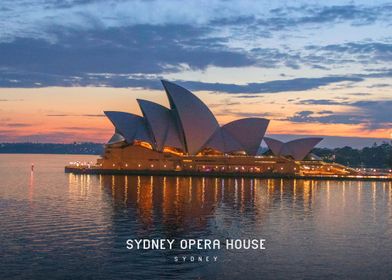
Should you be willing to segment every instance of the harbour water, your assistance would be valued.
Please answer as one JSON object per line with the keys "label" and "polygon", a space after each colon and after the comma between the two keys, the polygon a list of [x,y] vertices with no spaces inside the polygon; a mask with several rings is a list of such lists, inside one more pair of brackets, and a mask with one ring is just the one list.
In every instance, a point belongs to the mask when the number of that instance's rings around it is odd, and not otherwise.
{"label": "harbour water", "polygon": [[[74,175],[64,173],[64,166],[71,160],[95,161],[96,156],[65,155],[8,155],[2,154],[0,160],[0,279],[283,279],[392,279],[392,182],[379,182],[237,179],[131,176]],[[127,250],[126,239],[153,239],[164,238],[177,239],[265,239],[265,250],[179,250]],[[203,257],[203,262],[195,261],[176,262],[175,257]],[[217,257],[217,262],[205,262],[206,256]],[[30,170],[34,162],[34,171]]]}

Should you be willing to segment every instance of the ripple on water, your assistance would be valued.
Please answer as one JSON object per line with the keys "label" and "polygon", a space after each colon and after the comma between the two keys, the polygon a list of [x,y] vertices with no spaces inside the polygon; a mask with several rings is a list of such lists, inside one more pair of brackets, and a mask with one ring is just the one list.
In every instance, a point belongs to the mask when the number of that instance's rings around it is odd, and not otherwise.
{"label": "ripple on water", "polygon": [[[392,261],[390,254],[392,247],[392,183],[281,180],[192,178],[120,176],[100,176],[64,174],[63,167],[66,163],[84,157],[89,161],[95,158],[90,156],[49,155],[0,155],[0,225],[1,251],[0,274],[3,279],[47,279],[48,275],[53,279],[174,279],[182,278],[253,279],[262,275],[264,279],[340,278],[353,279],[392,278]],[[199,238],[219,239],[234,238],[265,238],[267,250],[213,251],[181,250],[165,251],[130,251],[125,249],[125,241],[129,238],[172,238],[176,239]],[[174,256],[218,256],[218,263],[174,263]],[[35,173],[31,173],[29,167],[30,162],[35,162]]]}

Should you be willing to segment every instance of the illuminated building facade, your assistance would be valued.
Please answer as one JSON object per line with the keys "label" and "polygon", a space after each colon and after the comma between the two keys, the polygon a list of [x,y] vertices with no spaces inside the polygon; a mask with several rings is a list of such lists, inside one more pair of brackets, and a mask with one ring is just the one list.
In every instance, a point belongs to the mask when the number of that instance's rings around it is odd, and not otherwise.
{"label": "illuminated building facade", "polygon": [[[124,112],[106,111],[105,114],[114,126],[115,130],[113,135],[106,145],[104,153],[95,165],[89,165],[87,169],[92,173],[156,174],[215,175],[287,176],[297,177],[302,176],[355,176],[360,175],[356,170],[337,164],[326,163],[311,155],[311,151],[323,138],[302,138],[285,143],[264,136],[270,121],[264,118],[247,118],[236,120],[222,126],[217,121],[215,117],[206,105],[192,93],[183,87],[167,81],[161,81],[165,90],[170,104],[170,108],[145,100],[137,100],[142,112],[142,116]],[[263,139],[269,148],[270,156],[260,154],[260,146]],[[66,171],[75,172],[86,169],[84,165],[76,166],[66,166]]]}

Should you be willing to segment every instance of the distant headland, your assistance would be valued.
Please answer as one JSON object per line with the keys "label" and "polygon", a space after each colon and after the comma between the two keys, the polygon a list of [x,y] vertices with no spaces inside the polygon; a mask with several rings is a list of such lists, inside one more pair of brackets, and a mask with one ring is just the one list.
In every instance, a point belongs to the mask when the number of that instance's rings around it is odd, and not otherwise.
{"label": "distant headland", "polygon": [[[323,160],[327,162],[334,162],[353,167],[382,168],[392,168],[392,142],[385,142],[378,145],[374,145],[360,149],[355,149],[348,146],[340,148],[336,148],[332,149],[328,148],[313,148],[312,153],[318,156]],[[100,143],[84,142],[78,142],[65,144],[51,143],[33,143],[28,142],[24,143],[0,143],[0,154],[82,154],[99,155],[103,153],[104,149],[104,144]],[[268,153],[267,149],[264,151]]]}
{"label": "distant headland", "polygon": [[36,143],[27,142],[23,143],[0,143],[0,154],[8,153],[17,154],[84,154],[99,155],[103,152],[104,148],[104,144],[99,143],[83,142],[79,142],[63,144],[55,143]]}

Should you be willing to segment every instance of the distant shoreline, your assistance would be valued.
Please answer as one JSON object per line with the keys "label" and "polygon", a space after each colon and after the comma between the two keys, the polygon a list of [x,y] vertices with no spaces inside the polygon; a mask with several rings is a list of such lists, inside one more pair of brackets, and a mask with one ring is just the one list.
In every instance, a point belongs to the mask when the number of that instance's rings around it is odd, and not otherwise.
{"label": "distant shoreline", "polygon": [[47,153],[39,152],[0,152],[0,155],[37,155],[85,155],[100,156],[100,154],[88,153],[64,153],[46,152]]}
{"label": "distant shoreline", "polygon": [[[334,162],[356,168],[392,168],[392,142],[385,142],[379,145],[375,145],[358,149],[348,147],[330,149],[328,148],[316,148],[311,152],[326,162]],[[44,154],[77,155],[101,155],[104,150],[104,144],[100,143],[83,142],[81,143],[60,144],[50,143],[0,143],[0,154]],[[261,151],[269,153],[265,148]]]}
{"label": "distant shoreline", "polygon": [[76,154],[95,155],[99,155],[103,152],[104,144],[98,143],[94,143],[87,142],[83,143],[62,144],[50,143],[0,143],[0,154]]}

